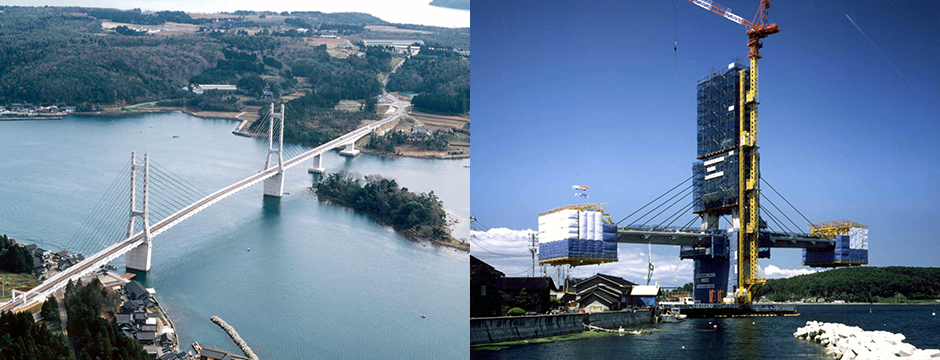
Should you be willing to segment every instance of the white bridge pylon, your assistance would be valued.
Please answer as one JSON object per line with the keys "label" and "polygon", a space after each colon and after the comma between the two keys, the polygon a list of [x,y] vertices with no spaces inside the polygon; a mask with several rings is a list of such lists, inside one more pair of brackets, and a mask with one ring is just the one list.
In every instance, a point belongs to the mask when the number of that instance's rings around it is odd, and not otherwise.
{"label": "white bridge pylon", "polygon": [[[279,198],[283,196],[283,186],[284,182],[283,169],[283,146],[284,124],[284,104],[281,105],[281,110],[279,114],[274,112],[274,105],[272,102],[271,107],[271,121],[269,121],[269,130],[268,134],[269,144],[269,150],[265,164],[264,170],[271,168],[273,155],[277,157],[277,173],[264,181],[263,190],[265,196],[270,196]],[[275,129],[277,129],[277,148],[274,147],[275,141]],[[277,126],[274,125],[277,121]]]}
{"label": "white bridge pylon", "polygon": [[[144,163],[139,165],[136,161],[136,152],[132,152],[131,173],[130,216],[126,238],[131,238],[134,234],[135,221],[136,217],[140,216],[142,220],[144,242],[140,245],[127,252],[126,263],[126,268],[141,271],[149,271],[151,267],[152,251],[152,235],[150,230],[149,213],[149,154],[145,153],[144,158]],[[143,191],[144,199],[142,211],[136,210],[136,178],[137,170],[142,168],[144,174]]]}

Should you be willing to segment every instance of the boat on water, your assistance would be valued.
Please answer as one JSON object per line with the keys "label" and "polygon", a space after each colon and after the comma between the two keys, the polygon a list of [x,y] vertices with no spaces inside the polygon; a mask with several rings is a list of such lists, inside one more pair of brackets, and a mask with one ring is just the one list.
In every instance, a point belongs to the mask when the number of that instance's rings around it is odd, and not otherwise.
{"label": "boat on water", "polygon": [[688,315],[682,314],[678,308],[671,308],[660,315],[660,322],[666,323],[667,322],[680,322],[686,319]]}

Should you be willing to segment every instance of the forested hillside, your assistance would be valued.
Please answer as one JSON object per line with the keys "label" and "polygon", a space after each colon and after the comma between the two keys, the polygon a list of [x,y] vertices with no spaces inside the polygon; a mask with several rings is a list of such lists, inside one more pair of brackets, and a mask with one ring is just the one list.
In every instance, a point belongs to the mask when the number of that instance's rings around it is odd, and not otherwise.
{"label": "forested hillside", "polygon": [[426,46],[421,48],[420,53],[406,61],[398,71],[390,77],[387,87],[389,91],[414,92],[420,94],[411,101],[416,109],[424,111],[442,114],[462,114],[470,111],[469,97],[470,91],[470,65],[469,58],[449,50],[436,50]]}
{"label": "forested hillside", "polygon": [[774,279],[768,280],[761,293],[773,301],[783,301],[793,298],[822,297],[843,299],[848,302],[894,302],[910,300],[940,299],[940,268],[902,267],[894,267],[854,267],[837,269],[783,279]]}
{"label": "forested hillside", "polygon": [[461,248],[467,246],[454,240],[447,226],[447,217],[442,203],[433,192],[417,194],[399,186],[395,180],[373,175],[363,177],[358,174],[341,171],[329,175],[316,184],[314,188],[319,200],[333,202],[367,214],[383,224],[389,225],[406,237],[412,239],[423,239]]}

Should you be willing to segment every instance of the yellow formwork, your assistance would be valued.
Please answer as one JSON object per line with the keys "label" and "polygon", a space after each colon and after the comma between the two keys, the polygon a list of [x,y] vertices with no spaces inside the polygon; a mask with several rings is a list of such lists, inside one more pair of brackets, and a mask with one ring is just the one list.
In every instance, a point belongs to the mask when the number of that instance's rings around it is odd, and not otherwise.
{"label": "yellow formwork", "polygon": [[808,225],[811,235],[816,235],[828,238],[832,238],[838,235],[848,235],[849,229],[854,228],[868,228],[867,226],[850,220],[838,220],[836,221],[832,221],[812,224]]}
{"label": "yellow formwork", "polygon": [[546,264],[554,266],[564,265],[568,265],[572,267],[588,265],[595,265],[612,262],[616,262],[617,260],[594,258],[582,258],[564,257],[559,258],[555,258],[546,260],[539,260],[539,264]]}
{"label": "yellow formwork", "polygon": [[603,217],[604,223],[609,225],[614,224],[611,219],[610,215],[605,213],[608,209],[608,203],[594,203],[590,204],[579,204],[567,205],[560,207],[547,211],[539,213],[538,215],[541,216],[550,214],[565,210],[569,210],[590,211],[600,212],[604,213],[602,217]]}

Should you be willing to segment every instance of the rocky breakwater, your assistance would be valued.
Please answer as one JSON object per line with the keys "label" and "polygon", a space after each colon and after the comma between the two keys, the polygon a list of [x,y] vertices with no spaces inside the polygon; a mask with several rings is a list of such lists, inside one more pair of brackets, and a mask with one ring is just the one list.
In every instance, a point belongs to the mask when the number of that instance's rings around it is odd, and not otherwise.
{"label": "rocky breakwater", "polygon": [[212,316],[210,319],[221,327],[225,331],[227,332],[236,344],[245,354],[249,359],[254,360],[258,360],[258,358],[244,340],[240,337],[235,329],[229,325],[223,320],[216,316]]}
{"label": "rocky breakwater", "polygon": [[827,352],[837,359],[852,360],[883,359],[890,358],[924,359],[940,359],[940,349],[918,349],[913,345],[902,342],[906,337],[902,334],[898,334],[882,331],[866,331],[860,328],[837,323],[827,323],[812,321],[808,321],[806,326],[798,328],[793,336],[798,339],[814,341],[827,347]]}

